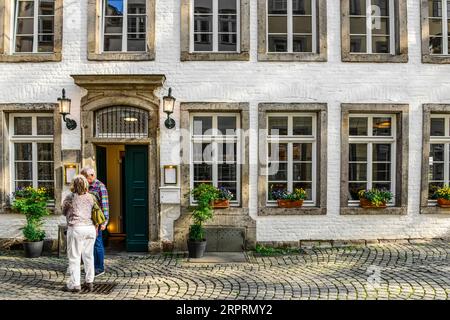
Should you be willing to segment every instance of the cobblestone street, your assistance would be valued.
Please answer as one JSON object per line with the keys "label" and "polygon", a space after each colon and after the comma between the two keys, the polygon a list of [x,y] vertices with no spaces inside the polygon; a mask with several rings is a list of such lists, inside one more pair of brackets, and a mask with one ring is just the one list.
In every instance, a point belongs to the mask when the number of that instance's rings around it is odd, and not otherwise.
{"label": "cobblestone street", "polygon": [[107,272],[96,283],[116,284],[109,294],[94,293],[78,294],[67,293],[62,291],[66,278],[66,260],[48,256],[35,259],[23,259],[21,251],[0,252],[0,299],[180,299],[448,299],[450,292],[450,246],[448,242],[434,241],[427,243],[396,243],[372,245],[366,247],[322,248],[305,249],[302,254],[271,257],[255,257],[253,253],[247,253],[248,263],[212,264],[188,263],[184,254],[174,255],[126,255],[108,256],[106,260]]}

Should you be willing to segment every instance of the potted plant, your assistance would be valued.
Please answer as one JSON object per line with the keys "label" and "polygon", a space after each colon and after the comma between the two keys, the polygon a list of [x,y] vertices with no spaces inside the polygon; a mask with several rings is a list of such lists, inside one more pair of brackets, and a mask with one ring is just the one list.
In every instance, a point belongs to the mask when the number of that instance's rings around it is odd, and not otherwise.
{"label": "potted plant", "polygon": [[360,206],[363,208],[386,208],[386,203],[392,199],[393,195],[390,191],[373,188],[368,190],[359,190],[358,194],[360,201]]}
{"label": "potted plant", "polygon": [[43,222],[43,218],[49,214],[47,207],[49,198],[48,191],[44,188],[39,188],[37,189],[30,187],[19,189],[13,194],[14,198],[12,206],[13,210],[23,214],[26,216],[26,224],[22,229],[25,240],[24,245],[25,256],[30,258],[39,257],[42,253],[45,234],[44,230],[42,228]]}
{"label": "potted plant", "polygon": [[450,187],[447,185],[444,186],[435,190],[435,191],[433,194],[433,198],[436,199],[437,199],[437,203],[439,207],[446,208],[450,208]]}
{"label": "potted plant", "polygon": [[190,258],[201,258],[203,255],[206,248],[206,241],[205,236],[204,223],[213,218],[213,205],[214,201],[219,199],[220,193],[218,189],[211,185],[207,184],[200,184],[189,192],[188,196],[193,196],[197,203],[196,206],[191,207],[193,222],[189,229],[189,235],[187,245]]}
{"label": "potted plant", "polygon": [[214,200],[213,203],[213,207],[214,209],[218,209],[223,208],[221,209],[228,208],[229,208],[230,204],[230,201],[233,197],[233,193],[227,189],[222,187],[218,188],[218,199]]}
{"label": "potted plant", "polygon": [[298,208],[302,206],[303,204],[304,199],[306,199],[307,195],[306,191],[304,189],[300,188],[296,188],[293,192],[291,192],[283,190],[273,191],[272,194],[273,198],[277,201],[278,207],[283,208]]}

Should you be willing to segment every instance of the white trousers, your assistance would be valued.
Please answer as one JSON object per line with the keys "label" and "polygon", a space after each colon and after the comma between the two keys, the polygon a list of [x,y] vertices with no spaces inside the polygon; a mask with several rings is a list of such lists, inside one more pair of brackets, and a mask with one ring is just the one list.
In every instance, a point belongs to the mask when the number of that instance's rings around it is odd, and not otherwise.
{"label": "white trousers", "polygon": [[69,263],[68,271],[69,277],[67,283],[67,288],[72,289],[75,287],[80,288],[81,260],[82,258],[86,277],[85,279],[86,283],[93,283],[95,275],[94,262],[94,255],[93,251],[96,237],[96,231],[94,226],[78,226],[70,227],[69,225],[67,232],[67,255]]}

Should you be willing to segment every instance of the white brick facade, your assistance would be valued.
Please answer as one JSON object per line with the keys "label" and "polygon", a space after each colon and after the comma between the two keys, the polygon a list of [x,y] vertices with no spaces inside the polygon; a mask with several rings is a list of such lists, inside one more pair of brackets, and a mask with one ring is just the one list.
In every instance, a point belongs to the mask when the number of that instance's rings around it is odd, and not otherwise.
{"label": "white brick facade", "polygon": [[[328,62],[257,62],[257,10],[256,1],[251,1],[251,53],[249,62],[180,62],[180,8],[178,0],[157,0],[156,5],[156,60],[140,62],[92,62],[87,60],[87,0],[64,0],[64,13],[63,60],[57,63],[0,63],[0,103],[54,103],[64,87],[72,101],[71,117],[80,123],[80,99],[85,93],[73,83],[72,74],[164,74],[167,78],[165,87],[171,87],[178,102],[208,101],[248,102],[250,106],[250,127],[253,131],[250,137],[250,214],[257,222],[257,241],[295,241],[303,239],[380,239],[450,237],[450,214],[424,215],[419,213],[422,148],[422,103],[450,103],[450,65],[423,64],[421,60],[420,1],[408,1],[409,63],[341,63],[340,18],[340,0],[328,0],[327,22],[328,26]],[[327,214],[323,216],[291,216],[257,217],[257,167],[258,145],[257,136],[258,106],[259,102],[316,102],[328,104],[328,183]],[[375,215],[345,216],[339,214],[340,174],[340,103],[409,103],[409,142],[408,213],[404,216]],[[179,131],[164,128],[165,114],[161,113],[160,165],[172,164],[170,153],[178,154]],[[171,240],[173,222],[179,213],[177,206],[164,206],[161,231],[162,239]],[[72,132],[63,127],[62,149],[80,149],[80,126]],[[6,238],[11,232],[3,226],[17,223],[17,216],[10,216],[11,223],[5,216],[0,218],[0,238]],[[179,125],[179,107],[173,116]],[[56,231],[49,234],[56,236]],[[167,92],[160,91],[161,96]]]}

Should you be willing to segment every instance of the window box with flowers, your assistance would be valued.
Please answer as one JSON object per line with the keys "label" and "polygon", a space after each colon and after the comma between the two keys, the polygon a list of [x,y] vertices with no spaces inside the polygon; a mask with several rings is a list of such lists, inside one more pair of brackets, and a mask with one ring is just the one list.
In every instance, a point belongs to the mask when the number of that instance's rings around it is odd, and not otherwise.
{"label": "window box with flowers", "polygon": [[216,209],[225,209],[230,207],[230,201],[233,197],[233,193],[227,189],[222,187],[221,187],[219,188],[218,189],[218,199],[213,200],[213,208]]}
{"label": "window box with flowers", "polygon": [[359,190],[358,194],[360,201],[360,206],[363,208],[386,208],[388,203],[393,197],[392,192],[386,190],[374,189],[367,190]]}
{"label": "window box with flowers", "polygon": [[289,192],[284,190],[275,191],[271,193],[273,197],[277,202],[279,208],[298,208],[302,207],[303,203],[303,201],[307,198],[307,194],[305,190],[301,188],[297,188],[299,189],[295,189],[293,192]]}
{"label": "window box with flowers", "polygon": [[433,198],[437,200],[437,205],[442,208],[450,208],[450,186],[446,185],[443,186],[443,187],[436,189],[436,190],[433,195]]}

